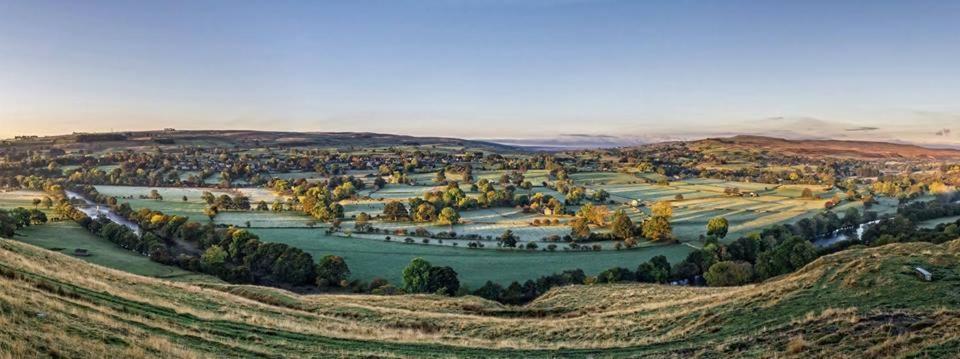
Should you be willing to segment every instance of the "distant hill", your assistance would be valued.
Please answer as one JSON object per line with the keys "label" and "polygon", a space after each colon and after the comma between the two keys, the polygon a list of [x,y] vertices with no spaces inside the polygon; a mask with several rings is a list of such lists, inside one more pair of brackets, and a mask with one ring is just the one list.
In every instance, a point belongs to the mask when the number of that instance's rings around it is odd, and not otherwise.
{"label": "distant hill", "polygon": [[[0,238],[0,349],[11,357],[405,357],[604,357],[608,356],[687,357],[956,357],[960,348],[960,240],[944,244],[906,243],[870,248],[854,248],[818,259],[799,271],[759,284],[725,288],[700,288],[642,284],[574,286],[556,288],[526,306],[511,307],[474,297],[338,295],[300,295],[266,287],[172,282],[133,275],[93,265],[66,255]],[[913,272],[916,265],[933,272],[933,282],[922,281]]]}
{"label": "distant hill", "polygon": [[915,145],[865,141],[817,140],[791,140],[779,138],[758,136],[745,136],[741,135],[727,138],[711,138],[688,142],[689,146],[696,149],[702,149],[712,147],[720,147],[732,149],[753,150],[765,150],[789,155],[810,156],[823,156],[843,158],[868,159],[924,159],[937,160],[960,159],[960,150],[936,148],[928,148]]}
{"label": "distant hill", "polygon": [[362,132],[294,132],[231,130],[166,130],[164,131],[136,131],[101,133],[79,133],[67,135],[51,136],[4,141],[3,147],[55,147],[65,149],[88,149],[123,148],[149,146],[189,146],[194,145],[217,146],[277,146],[296,147],[305,146],[345,148],[353,146],[357,147],[406,146],[431,146],[464,147],[471,149],[505,152],[522,151],[517,147],[489,142],[440,137],[422,137]]}

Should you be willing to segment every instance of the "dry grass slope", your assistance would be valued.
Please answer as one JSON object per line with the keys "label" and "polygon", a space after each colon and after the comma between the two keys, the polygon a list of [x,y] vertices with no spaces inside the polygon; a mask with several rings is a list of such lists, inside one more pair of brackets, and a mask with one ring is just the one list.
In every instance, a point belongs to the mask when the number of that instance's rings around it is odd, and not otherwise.
{"label": "dry grass slope", "polygon": [[[960,357],[960,240],[941,245],[915,243],[849,250],[821,258],[799,272],[756,285],[732,288],[689,288],[635,284],[560,287],[526,306],[510,307],[473,297],[453,298],[429,296],[302,295],[264,287],[179,283],[137,276],[97,266],[19,242],[0,239],[0,353],[0,357],[214,357],[228,354],[239,357],[308,356],[457,357],[618,357],[622,356],[747,357]],[[919,264],[936,274],[933,282],[919,281],[910,268]]]}

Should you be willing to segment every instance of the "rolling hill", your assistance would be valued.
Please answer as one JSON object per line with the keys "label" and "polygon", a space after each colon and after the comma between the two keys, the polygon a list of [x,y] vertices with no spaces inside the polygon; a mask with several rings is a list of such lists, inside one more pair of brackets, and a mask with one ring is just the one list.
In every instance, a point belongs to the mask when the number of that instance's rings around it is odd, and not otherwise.
{"label": "rolling hill", "polygon": [[744,150],[763,150],[775,153],[811,157],[821,156],[873,160],[885,159],[894,160],[902,159],[909,160],[919,159],[930,160],[960,159],[960,150],[928,148],[915,145],[883,142],[860,141],[822,140],[792,140],[770,137],[741,135],[727,138],[712,138],[688,142],[688,146],[695,149],[703,149],[713,147]]}
{"label": "rolling hill", "polygon": [[490,142],[441,137],[426,137],[360,132],[297,132],[234,130],[166,130],[162,131],[136,131],[101,133],[80,133],[3,141],[0,145],[0,149],[5,147],[22,149],[57,148],[68,150],[82,149],[92,151],[113,148],[130,148],[162,146],[190,146],[199,145],[206,146],[241,147],[266,146],[300,147],[304,146],[345,148],[350,147],[425,146],[465,147],[475,149],[504,152],[512,152],[519,151],[517,147]]}
{"label": "rolling hill", "polygon": [[[300,357],[569,357],[606,356],[760,357],[783,356],[812,357],[947,357],[960,355],[960,239],[939,246],[927,243],[894,244],[875,248],[855,248],[818,259],[798,272],[759,284],[728,288],[698,288],[635,284],[558,287],[526,306],[510,307],[473,297],[336,295],[301,295],[264,287],[173,282],[138,276],[89,264],[69,256],[9,240],[0,240],[0,349],[1,357],[212,357],[216,356],[255,357],[293,356]],[[923,266],[935,274],[934,282],[925,282],[913,275],[912,266]]]}

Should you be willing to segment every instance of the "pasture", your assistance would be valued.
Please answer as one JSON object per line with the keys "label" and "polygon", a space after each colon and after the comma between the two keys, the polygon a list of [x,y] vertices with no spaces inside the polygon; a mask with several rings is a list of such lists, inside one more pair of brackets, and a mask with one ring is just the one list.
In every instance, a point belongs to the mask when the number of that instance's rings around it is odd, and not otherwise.
{"label": "pasture", "polygon": [[[602,189],[611,194],[611,200],[620,203],[628,203],[634,200],[649,204],[658,201],[669,201],[674,208],[674,215],[671,221],[675,236],[682,242],[696,241],[700,234],[704,234],[707,221],[713,217],[724,216],[731,224],[726,240],[729,241],[773,225],[792,223],[810,217],[823,210],[827,201],[838,191],[817,185],[778,185],[694,178],[670,183],[666,185],[641,183],[635,183],[633,174],[621,173],[579,173],[571,176],[580,180],[589,189],[594,191]],[[878,198],[879,203],[868,209],[882,215],[888,215],[896,212],[896,199]],[[645,207],[635,210],[628,209],[628,213],[636,221],[649,214],[649,208]],[[862,209],[862,203],[845,201],[832,210],[838,213],[850,207]],[[727,188],[738,188],[744,196],[732,196],[724,193]],[[802,193],[808,187],[816,198],[812,199],[802,198]],[[626,206],[612,206],[612,210]]]}
{"label": "pasture", "polygon": [[635,269],[637,265],[657,255],[665,255],[671,263],[681,261],[693,248],[683,245],[667,245],[618,251],[608,250],[597,252],[556,252],[513,250],[485,250],[402,243],[395,241],[387,242],[380,240],[342,237],[325,235],[322,230],[292,229],[256,229],[252,230],[264,241],[283,243],[303,249],[318,260],[325,255],[332,254],[344,257],[352,272],[351,278],[369,281],[378,276],[400,285],[402,269],[414,258],[421,257],[435,265],[450,266],[459,274],[460,281],[471,288],[478,288],[488,280],[506,285],[513,281],[522,281],[561,271],[580,268],[591,276],[615,266],[620,266]]}
{"label": "pasture", "polygon": [[[391,241],[384,241],[384,234],[349,234],[327,235],[324,228],[309,228],[315,224],[311,218],[298,212],[224,211],[216,216],[214,223],[243,227],[250,226],[264,241],[281,242],[304,249],[318,260],[324,255],[335,254],[345,257],[356,279],[369,280],[379,276],[399,284],[401,270],[415,257],[423,257],[436,265],[449,265],[455,269],[464,283],[475,288],[490,280],[504,284],[517,280],[522,281],[564,270],[579,268],[592,275],[614,266],[633,268],[653,256],[663,254],[672,262],[680,261],[699,244],[698,237],[705,232],[707,220],[719,216],[726,217],[731,224],[727,242],[774,224],[791,223],[818,213],[833,192],[818,186],[808,186],[820,199],[800,199],[804,186],[784,186],[705,179],[677,181],[664,185],[650,184],[630,173],[573,173],[590,192],[603,189],[611,193],[610,210],[625,209],[637,223],[650,212],[648,207],[633,208],[625,205],[634,199],[647,203],[660,200],[669,201],[675,209],[672,223],[675,237],[683,244],[664,245],[642,241],[636,250],[613,250],[614,241],[599,242],[603,251],[564,251],[568,243],[558,242],[556,251],[542,251],[551,243],[539,241],[543,237],[569,234],[568,216],[550,217],[523,212],[517,208],[493,208],[460,212],[463,223],[451,226],[422,223],[373,221],[373,226],[384,229],[425,229],[433,233],[451,231],[461,235],[473,234],[494,239],[510,229],[522,242],[535,241],[539,248],[533,251],[499,249],[494,241],[483,241],[484,249],[466,249],[469,241],[463,239],[429,240],[429,244],[422,244],[423,238],[414,237],[415,244],[404,243],[404,236],[391,235]],[[150,193],[151,187],[119,186],[97,186],[99,193],[119,197],[119,201],[129,203],[134,209],[149,208],[169,214],[186,216],[201,222],[206,221],[201,193],[208,190],[214,194],[247,195],[254,204],[261,199],[271,204],[277,197],[271,190],[260,188],[242,188],[225,190],[202,188],[158,188],[163,200],[139,199]],[[353,227],[352,217],[363,211],[374,216],[382,212],[384,204],[392,200],[403,201],[441,187],[430,185],[391,184],[369,195],[374,198],[343,201],[346,217],[342,227],[349,233]],[[166,276],[175,274],[152,273],[167,268],[116,247],[117,254],[89,257],[107,266],[123,269],[127,260],[142,260],[152,267],[141,266],[145,275]],[[18,191],[0,195],[0,206],[31,206],[30,201],[41,193]],[[870,210],[885,214],[896,212],[896,199],[881,198]],[[738,187],[743,193],[755,192],[757,196],[731,196],[723,193],[727,187]],[[531,221],[557,218],[561,225],[531,226]],[[479,175],[497,179],[505,171],[477,171]],[[844,202],[834,210],[840,212],[849,207],[863,207],[859,202]],[[75,248],[63,243],[38,243],[46,247]],[[61,237],[48,235],[50,241],[63,241]],[[101,253],[111,253],[102,248],[88,245]],[[70,236],[91,236],[81,231]],[[578,206],[568,206],[568,210],[575,211]],[[106,247],[113,247],[112,243],[102,242]],[[599,233],[608,229],[593,228]],[[541,186],[533,191],[545,191]]]}
{"label": "pasture", "polygon": [[75,249],[80,248],[88,250],[89,256],[75,257],[91,263],[135,274],[180,281],[201,282],[222,282],[217,278],[184,270],[174,266],[170,266],[151,261],[148,257],[139,254],[122,248],[106,240],[92,234],[72,221],[62,221],[27,227],[19,230],[13,239],[26,243],[72,256]]}
{"label": "pasture", "polygon": [[[0,191],[0,208],[5,208],[7,209],[19,207],[30,208],[34,208],[32,201],[35,199],[41,199],[45,196],[44,192],[28,190],[17,190],[13,191]],[[40,209],[44,209],[41,205]]]}

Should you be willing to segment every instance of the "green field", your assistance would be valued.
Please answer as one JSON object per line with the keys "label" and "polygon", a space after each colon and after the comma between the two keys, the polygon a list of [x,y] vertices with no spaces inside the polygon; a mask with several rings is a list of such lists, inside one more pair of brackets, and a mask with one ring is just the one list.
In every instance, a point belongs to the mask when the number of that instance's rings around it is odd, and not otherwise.
{"label": "green field", "polygon": [[[327,253],[345,256],[357,279],[369,280],[379,276],[396,283],[404,266],[414,257],[421,256],[438,265],[449,265],[458,271],[463,282],[476,288],[488,279],[505,284],[515,280],[521,281],[568,269],[581,268],[591,275],[617,265],[632,268],[654,255],[664,254],[673,262],[681,260],[693,249],[687,245],[661,245],[645,242],[636,250],[614,251],[614,241],[597,242],[604,249],[599,252],[564,251],[568,243],[558,242],[556,252],[513,250],[498,250],[495,241],[484,241],[484,249],[466,249],[469,241],[461,239],[439,241],[431,238],[428,245],[422,244],[422,238],[414,238],[417,244],[402,244],[403,237],[393,236],[391,242],[382,241],[386,235],[358,234],[352,238],[325,235],[323,228],[311,229],[312,219],[298,212],[224,211],[216,216],[215,223],[244,227],[248,225],[265,240],[285,243],[307,250],[318,259]],[[624,204],[634,199],[643,201],[668,200],[674,206],[673,228],[676,238],[697,247],[709,219],[719,216],[727,218],[730,224],[727,242],[775,224],[790,223],[812,216],[823,210],[823,204],[832,193],[819,186],[779,186],[708,179],[693,179],[662,185],[642,183],[631,173],[577,173],[572,176],[590,190],[606,189],[616,203],[609,205],[611,210],[625,209],[637,223],[649,212],[649,207],[633,208]],[[461,235],[471,234],[495,238],[507,230],[513,231],[522,242],[533,241],[543,250],[549,243],[539,241],[543,237],[569,234],[568,217],[553,217],[524,213],[519,208],[493,208],[461,211],[462,224],[450,226],[422,223],[374,221],[374,226],[383,229],[406,229],[411,231],[421,227],[431,232],[453,231]],[[128,202],[134,209],[149,208],[173,215],[182,215],[204,223],[207,219],[202,210],[206,205],[199,197],[207,189],[215,194],[248,195],[253,202],[261,199],[271,202],[277,197],[272,191],[260,188],[247,188],[235,190],[216,190],[200,188],[158,188],[164,200],[138,199],[149,192],[152,187],[118,186],[96,186],[102,194],[123,197],[119,202]],[[362,212],[374,215],[381,213],[384,203],[393,200],[403,201],[439,187],[430,185],[415,186],[392,184],[370,195],[377,199],[343,201],[346,217],[342,227],[349,232],[353,227],[352,217]],[[17,191],[0,195],[0,206],[30,206],[30,200],[40,193]],[[880,203],[870,209],[884,215],[896,212],[896,199],[880,198]],[[756,192],[759,196],[730,197],[722,192],[728,187],[738,187],[744,192]],[[531,226],[533,219],[560,219],[561,224],[554,226]],[[799,199],[803,187],[808,187],[824,199]],[[485,178],[495,179],[506,171],[477,171]],[[849,207],[863,207],[859,202],[845,202],[833,210],[840,212]],[[683,194],[683,200],[675,200],[677,194]],[[531,173],[544,178],[546,173]],[[599,233],[608,229],[594,228]]]}
{"label": "green field", "polygon": [[514,281],[523,281],[560,271],[579,268],[592,275],[615,266],[621,266],[635,269],[637,265],[656,255],[665,255],[672,262],[679,262],[693,249],[684,245],[670,245],[618,251],[608,250],[597,252],[551,252],[515,250],[485,250],[402,243],[367,239],[327,236],[321,230],[301,229],[253,229],[264,241],[283,243],[303,249],[318,259],[327,254],[339,255],[345,258],[352,272],[351,278],[366,280],[381,276],[393,283],[401,283],[401,271],[413,258],[422,257],[434,264],[450,266],[458,272],[461,282],[473,288],[479,287],[488,280],[504,284]]}
{"label": "green field", "polygon": [[[734,182],[712,179],[689,179],[662,185],[633,182],[631,173],[575,173],[590,190],[604,189],[611,194],[611,199],[619,203],[630,203],[633,199],[647,204],[657,201],[670,201],[675,210],[671,221],[675,235],[680,241],[687,242],[694,241],[705,232],[705,227],[710,218],[721,216],[730,221],[730,229],[726,240],[732,240],[773,225],[794,223],[804,218],[811,217],[824,210],[824,203],[836,193],[835,189],[826,190],[820,185],[776,185],[760,183]],[[882,215],[896,214],[897,200],[881,197],[878,204],[868,209]],[[832,211],[839,213],[850,207],[862,209],[862,203],[844,201]],[[732,196],[724,194],[724,189],[737,187],[745,196]],[[802,199],[803,188],[809,188],[818,199]],[[642,217],[638,211],[627,209],[636,222]],[[649,215],[649,207],[644,207],[639,210]],[[612,205],[611,209],[625,208]],[[677,199],[676,195],[682,195],[682,199]]]}
{"label": "green field", "polygon": [[52,222],[47,224],[27,227],[19,230],[14,238],[19,241],[70,255],[78,248],[86,249],[91,255],[83,257],[76,257],[95,264],[140,275],[182,281],[221,282],[217,278],[184,270],[179,268],[158,263],[136,253],[122,248],[113,243],[93,235],[72,221]]}
{"label": "green field", "polygon": [[19,207],[30,208],[34,208],[32,201],[34,199],[41,199],[46,195],[43,193],[38,191],[22,190],[17,190],[15,191],[10,191],[0,192],[0,208],[14,208]]}
{"label": "green field", "polygon": [[960,216],[952,216],[948,217],[937,218],[920,222],[918,224],[919,227],[924,228],[932,228],[939,224],[944,223],[952,223],[960,219]]}

